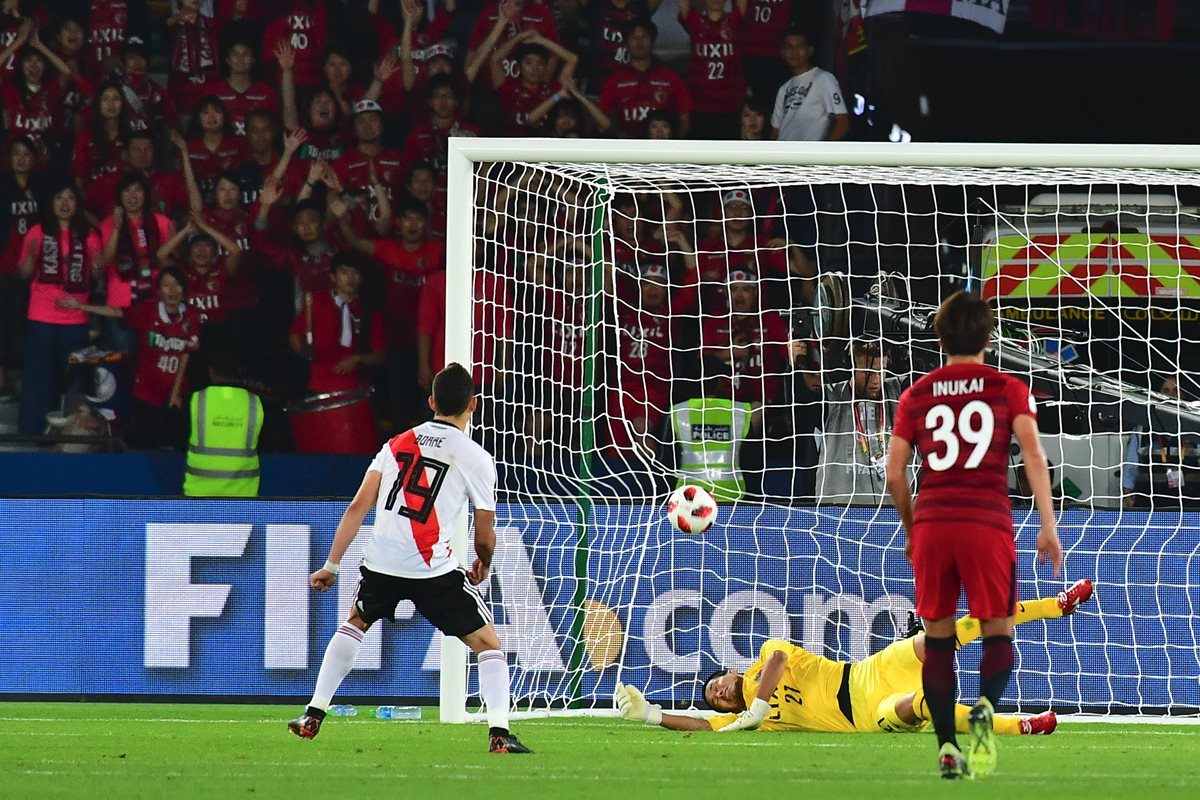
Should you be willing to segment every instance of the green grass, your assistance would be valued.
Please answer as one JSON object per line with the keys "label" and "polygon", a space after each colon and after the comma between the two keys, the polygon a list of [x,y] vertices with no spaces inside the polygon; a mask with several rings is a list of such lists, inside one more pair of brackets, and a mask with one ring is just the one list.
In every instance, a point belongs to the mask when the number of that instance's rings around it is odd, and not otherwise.
{"label": "green grass", "polygon": [[307,742],[288,734],[283,723],[300,710],[295,706],[40,703],[0,703],[0,798],[183,798],[187,797],[428,798],[499,800],[552,797],[581,798],[819,798],[825,800],[868,798],[986,797],[992,799],[1200,798],[1200,727],[1065,723],[1051,737],[1002,737],[998,774],[988,780],[948,783],[935,777],[936,748],[930,735],[830,735],[748,732],[729,734],[681,734],[610,719],[560,719],[514,722],[513,728],[536,753],[526,757],[488,755],[483,725],[452,726],[429,722],[379,721],[369,717],[331,718],[317,739]]}

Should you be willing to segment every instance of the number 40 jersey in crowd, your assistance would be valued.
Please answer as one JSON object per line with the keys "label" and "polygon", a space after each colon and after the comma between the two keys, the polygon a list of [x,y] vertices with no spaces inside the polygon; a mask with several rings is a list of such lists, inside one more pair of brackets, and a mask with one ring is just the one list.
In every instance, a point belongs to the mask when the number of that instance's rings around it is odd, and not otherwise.
{"label": "number 40 jersey in crowd", "polygon": [[450,540],[460,514],[469,499],[476,510],[495,511],[496,468],[492,456],[456,426],[439,420],[431,420],[394,437],[384,444],[369,468],[382,476],[377,502],[373,535],[366,548],[363,565],[372,571],[405,578],[430,578],[448,573],[460,566],[450,548]]}

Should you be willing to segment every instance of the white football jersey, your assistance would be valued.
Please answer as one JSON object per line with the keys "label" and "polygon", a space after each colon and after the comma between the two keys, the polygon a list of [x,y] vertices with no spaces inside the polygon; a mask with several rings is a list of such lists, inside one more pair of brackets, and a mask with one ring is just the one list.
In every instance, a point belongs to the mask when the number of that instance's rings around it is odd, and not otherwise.
{"label": "white football jersey", "polygon": [[451,423],[434,420],[417,426],[385,443],[368,469],[382,474],[377,503],[373,535],[365,550],[363,565],[375,572],[406,578],[429,578],[445,574],[460,566],[449,545],[460,513],[469,499],[476,510],[495,511],[496,470],[491,454]]}

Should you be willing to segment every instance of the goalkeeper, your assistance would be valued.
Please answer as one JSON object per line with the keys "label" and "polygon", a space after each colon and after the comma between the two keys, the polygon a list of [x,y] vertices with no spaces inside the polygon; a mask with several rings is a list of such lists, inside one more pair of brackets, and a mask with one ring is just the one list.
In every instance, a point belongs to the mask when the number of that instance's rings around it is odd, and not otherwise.
{"label": "goalkeeper", "polygon": [[[704,683],[703,702],[719,713],[706,719],[663,712],[660,706],[649,704],[638,689],[618,683],[615,697],[623,718],[676,730],[748,730],[828,732],[903,733],[920,731],[932,721],[922,687],[922,665],[925,649],[925,633],[916,633],[857,663],[835,662],[780,640],[769,640],[761,647],[760,658],[741,675],[735,669],[717,671]],[[1056,596],[1017,604],[1014,624],[1069,615],[1092,596],[1092,582],[1084,578]],[[1053,710],[1028,719],[996,715],[994,727],[997,734],[1050,734],[1058,724]],[[979,620],[964,616],[955,626],[959,648],[980,637]],[[957,705],[955,714],[958,731],[966,732],[969,706]]]}

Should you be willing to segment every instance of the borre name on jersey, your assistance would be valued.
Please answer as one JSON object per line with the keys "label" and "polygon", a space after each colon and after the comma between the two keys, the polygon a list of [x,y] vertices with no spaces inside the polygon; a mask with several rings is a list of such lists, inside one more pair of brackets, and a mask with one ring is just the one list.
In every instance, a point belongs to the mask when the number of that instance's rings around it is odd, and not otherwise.
{"label": "borre name on jersey", "polygon": [[368,470],[381,473],[373,535],[366,548],[363,564],[372,571],[405,578],[428,578],[443,575],[461,566],[450,548],[450,539],[468,499],[476,510],[494,511],[496,476],[494,461],[488,452],[452,424],[433,419],[392,438],[379,451]]}

